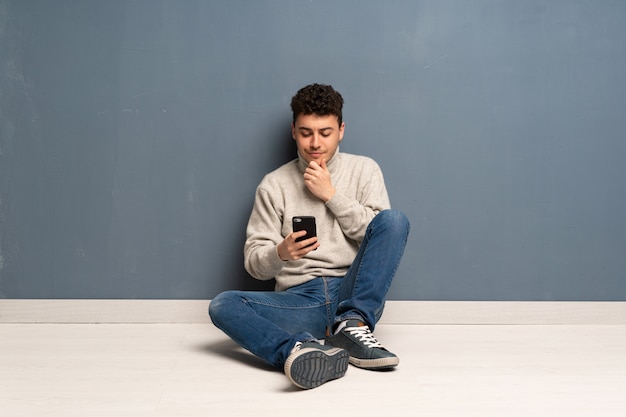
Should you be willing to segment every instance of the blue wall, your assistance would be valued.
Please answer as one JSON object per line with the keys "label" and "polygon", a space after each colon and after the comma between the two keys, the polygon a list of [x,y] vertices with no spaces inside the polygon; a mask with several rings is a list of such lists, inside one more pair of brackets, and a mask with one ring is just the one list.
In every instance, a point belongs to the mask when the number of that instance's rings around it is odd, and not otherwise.
{"label": "blue wall", "polygon": [[344,95],[346,130],[342,151],[373,156],[384,170],[393,205],[409,215],[413,229],[404,259],[390,293],[390,299],[433,300],[626,300],[626,1],[541,0],[519,1],[324,1],[320,0],[228,1],[68,1],[0,0],[0,298],[144,298],[205,299],[230,288],[268,288],[247,276],[242,266],[242,247],[255,187],[265,173],[296,156],[289,132],[291,97],[299,87],[312,82],[331,83]]}

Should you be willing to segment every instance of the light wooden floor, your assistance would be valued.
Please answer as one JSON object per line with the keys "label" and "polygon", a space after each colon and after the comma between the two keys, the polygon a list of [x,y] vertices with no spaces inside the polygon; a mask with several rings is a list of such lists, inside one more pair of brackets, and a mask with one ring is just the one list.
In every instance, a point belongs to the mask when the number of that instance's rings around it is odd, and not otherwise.
{"label": "light wooden floor", "polygon": [[33,416],[134,416],[296,416],[300,415],[371,416],[626,416],[626,325],[380,325],[375,332],[379,339],[401,357],[401,363],[395,371],[380,373],[350,367],[346,376],[314,390],[302,391],[293,388],[281,372],[273,370],[237,347],[210,324],[0,324],[0,415],[8,417]]}

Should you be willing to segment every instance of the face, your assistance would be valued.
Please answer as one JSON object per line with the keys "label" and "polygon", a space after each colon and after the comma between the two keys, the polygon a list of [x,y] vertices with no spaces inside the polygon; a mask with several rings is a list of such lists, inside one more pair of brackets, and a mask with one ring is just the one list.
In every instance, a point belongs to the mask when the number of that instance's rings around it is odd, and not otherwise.
{"label": "face", "polygon": [[342,138],[343,138],[345,123],[339,124],[337,116],[333,115],[321,116],[313,114],[309,115],[299,114],[296,119],[295,124],[292,124],[292,133],[293,137],[296,142],[298,151],[301,157],[308,163],[314,161],[320,164],[322,159],[329,161],[335,153]]}

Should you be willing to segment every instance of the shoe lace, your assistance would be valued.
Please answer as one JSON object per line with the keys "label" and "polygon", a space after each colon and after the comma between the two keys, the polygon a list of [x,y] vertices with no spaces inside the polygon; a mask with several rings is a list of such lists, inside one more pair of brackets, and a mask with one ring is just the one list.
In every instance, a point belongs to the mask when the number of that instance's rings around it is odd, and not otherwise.
{"label": "shoe lace", "polygon": [[346,327],[345,330],[358,339],[369,348],[384,348],[382,345],[374,336],[367,325],[363,326],[353,327]]}

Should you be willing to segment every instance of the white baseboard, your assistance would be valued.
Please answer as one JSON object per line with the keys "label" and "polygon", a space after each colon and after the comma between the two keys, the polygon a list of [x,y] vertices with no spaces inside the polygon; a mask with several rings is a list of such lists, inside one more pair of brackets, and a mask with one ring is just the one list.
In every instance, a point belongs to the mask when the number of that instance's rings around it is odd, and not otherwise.
{"label": "white baseboard", "polygon": [[[412,325],[449,324],[473,324],[477,325],[500,324],[512,325],[533,324],[539,325],[566,324],[626,324],[626,302],[523,302],[501,301],[494,302],[472,301],[388,301],[380,324],[405,324]],[[210,300],[15,300],[1,299],[0,304],[0,323],[201,323],[210,322],[207,311]]]}

